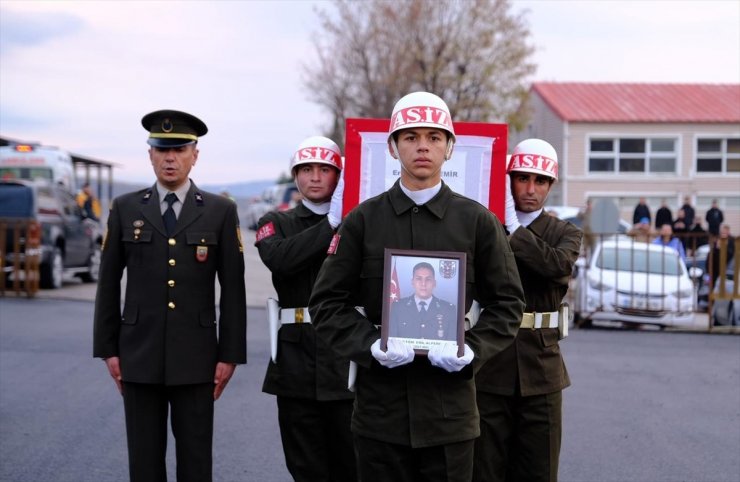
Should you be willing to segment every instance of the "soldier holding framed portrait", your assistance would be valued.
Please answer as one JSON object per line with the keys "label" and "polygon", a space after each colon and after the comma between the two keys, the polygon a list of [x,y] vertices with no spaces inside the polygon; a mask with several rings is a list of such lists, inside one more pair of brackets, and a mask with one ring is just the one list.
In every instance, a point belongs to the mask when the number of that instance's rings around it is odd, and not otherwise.
{"label": "soldier holding framed portrait", "polygon": [[[522,287],[504,228],[495,216],[481,204],[452,191],[441,179],[442,165],[452,155],[455,134],[448,107],[440,97],[427,92],[412,92],[398,101],[393,111],[388,138],[388,151],[400,164],[400,177],[388,191],[360,203],[344,219],[319,274],[308,306],[317,332],[337,353],[357,363],[356,395],[351,427],[353,433],[360,480],[431,480],[468,481],[472,479],[473,447],[480,430],[473,375],[480,365],[512,344],[524,308]],[[477,324],[465,333],[461,354],[457,344],[446,343],[430,348],[426,356],[417,356],[412,346],[399,339],[390,338],[386,347],[381,347],[381,327],[386,290],[385,248],[465,253],[466,272],[461,297],[466,312],[475,298],[483,308]]]}

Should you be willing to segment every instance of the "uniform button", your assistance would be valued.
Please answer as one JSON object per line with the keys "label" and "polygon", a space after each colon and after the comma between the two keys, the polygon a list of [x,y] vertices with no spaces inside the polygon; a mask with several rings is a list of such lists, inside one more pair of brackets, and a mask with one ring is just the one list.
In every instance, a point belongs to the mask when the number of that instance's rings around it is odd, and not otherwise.
{"label": "uniform button", "polygon": [[170,287],[174,287],[175,285],[175,281],[173,280],[168,280],[168,286]]}
{"label": "uniform button", "polygon": [[419,211],[418,207],[414,206],[416,207],[412,207],[414,208],[412,209],[413,213],[418,213]]}
{"label": "uniform button", "polygon": [[175,309],[175,303],[173,302],[169,302],[168,305],[169,309]]}
{"label": "uniform button", "polygon": [[174,238],[170,238],[168,241],[168,243],[170,246],[174,246],[176,244],[176,240]]}
{"label": "uniform button", "polygon": [[175,259],[169,259],[168,264],[171,266],[175,266],[176,264],[176,263]]}

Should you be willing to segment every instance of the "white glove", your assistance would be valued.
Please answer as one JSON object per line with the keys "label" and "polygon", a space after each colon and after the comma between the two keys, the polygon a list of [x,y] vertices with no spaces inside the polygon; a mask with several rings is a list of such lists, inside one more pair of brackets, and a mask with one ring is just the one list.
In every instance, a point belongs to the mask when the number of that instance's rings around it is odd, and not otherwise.
{"label": "white glove", "polygon": [[387,342],[387,349],[384,353],[380,347],[380,339],[376,340],[371,346],[371,354],[380,364],[388,368],[393,368],[413,362],[415,353],[411,347],[401,340],[389,338]]}
{"label": "white glove", "polygon": [[457,356],[458,346],[453,343],[445,343],[433,346],[428,353],[428,358],[432,365],[443,369],[449,372],[457,372],[472,362],[474,355],[472,350],[466,343],[464,346],[464,354],[461,358]]}
{"label": "white glove", "polygon": [[521,226],[516,215],[515,204],[511,191],[511,176],[507,174],[505,184],[505,224],[510,236],[513,235],[516,230]]}
{"label": "white glove", "polygon": [[344,183],[343,177],[340,178],[332,195],[329,210],[327,217],[332,228],[336,229],[339,225],[341,223],[342,217],[343,197]]}

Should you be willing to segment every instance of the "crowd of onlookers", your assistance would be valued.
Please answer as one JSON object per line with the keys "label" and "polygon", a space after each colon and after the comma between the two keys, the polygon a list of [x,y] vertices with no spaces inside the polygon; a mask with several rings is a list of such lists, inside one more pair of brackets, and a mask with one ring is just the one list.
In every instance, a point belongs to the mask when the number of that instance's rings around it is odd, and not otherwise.
{"label": "crowd of onlookers", "polygon": [[730,226],[724,222],[724,215],[716,199],[712,201],[711,207],[706,213],[704,219],[707,229],[702,226],[702,221],[696,214],[688,196],[684,200],[684,204],[679,208],[675,220],[665,200],[657,211],[655,218],[655,231],[652,230],[652,218],[650,209],[644,197],[639,200],[634,210],[633,217],[633,228],[628,234],[633,237],[636,241],[649,242],[671,247],[678,252],[685,263],[688,255],[695,255],[698,248],[711,243],[711,247],[707,259],[707,269],[711,275],[713,285],[720,270],[720,247],[727,239],[727,252],[726,259],[728,263],[734,259],[734,238],[731,234]]}

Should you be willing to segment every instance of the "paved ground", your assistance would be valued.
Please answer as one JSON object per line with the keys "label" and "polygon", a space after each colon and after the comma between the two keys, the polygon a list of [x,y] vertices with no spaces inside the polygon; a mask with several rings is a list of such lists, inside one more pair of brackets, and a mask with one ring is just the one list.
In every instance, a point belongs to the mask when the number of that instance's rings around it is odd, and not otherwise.
{"label": "paved ground", "polygon": [[[740,336],[716,334],[596,329],[574,331],[562,345],[573,384],[564,393],[564,436],[559,480],[566,482],[651,482],[655,481],[740,482]],[[109,482],[126,480],[126,452],[121,401],[101,362],[91,358],[94,287],[71,280],[59,291],[42,291],[36,299],[0,297],[0,482]],[[240,367],[221,400],[217,403],[214,478],[222,482],[281,482],[291,480],[284,466],[278,430],[274,397],[261,393],[261,385],[268,357],[264,299],[273,294],[268,275],[250,244],[246,247],[248,300],[250,305],[248,335],[249,365]],[[174,462],[170,449],[169,464],[170,480],[174,480]]]}

